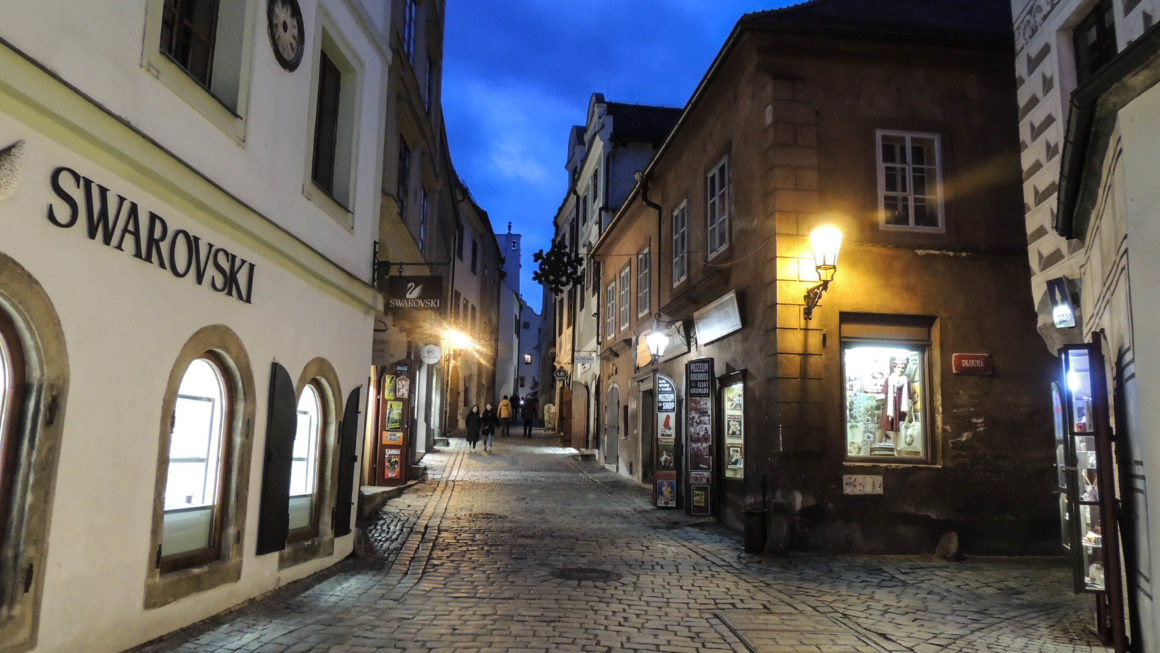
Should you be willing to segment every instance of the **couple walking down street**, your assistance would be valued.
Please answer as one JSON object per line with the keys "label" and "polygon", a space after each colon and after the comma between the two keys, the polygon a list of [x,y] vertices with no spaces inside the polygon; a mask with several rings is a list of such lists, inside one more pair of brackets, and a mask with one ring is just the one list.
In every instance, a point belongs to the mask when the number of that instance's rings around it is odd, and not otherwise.
{"label": "couple walking down street", "polygon": [[474,451],[482,435],[484,447],[484,451],[490,452],[493,446],[495,430],[499,422],[495,411],[489,402],[481,414],[478,405],[473,405],[466,419],[466,440]]}

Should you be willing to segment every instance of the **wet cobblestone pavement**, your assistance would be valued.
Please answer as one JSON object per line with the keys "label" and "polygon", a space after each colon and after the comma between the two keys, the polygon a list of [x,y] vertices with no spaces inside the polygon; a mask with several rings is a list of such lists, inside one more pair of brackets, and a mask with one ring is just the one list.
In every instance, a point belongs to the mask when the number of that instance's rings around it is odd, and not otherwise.
{"label": "wet cobblestone pavement", "polygon": [[234,610],[134,650],[139,651],[384,653],[388,652],[609,651],[932,652],[942,651],[1049,652],[1104,651],[1086,627],[1086,598],[1070,594],[1070,572],[1061,559],[972,559],[954,563],[922,557],[758,555],[743,553],[740,536],[701,519],[651,508],[646,490],[540,436],[497,440],[494,452],[466,451],[462,439],[424,459],[429,478],[388,502],[365,529],[365,554]]}

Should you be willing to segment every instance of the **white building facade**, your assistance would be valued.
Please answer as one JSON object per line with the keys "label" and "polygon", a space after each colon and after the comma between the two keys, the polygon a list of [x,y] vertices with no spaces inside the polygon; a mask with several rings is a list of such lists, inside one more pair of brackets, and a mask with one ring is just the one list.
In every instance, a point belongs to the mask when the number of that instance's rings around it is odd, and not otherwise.
{"label": "white building facade", "polygon": [[382,307],[370,275],[379,210],[389,19],[383,4],[336,0],[150,0],[138,3],[41,2],[13,0],[0,27],[0,347],[0,566],[0,651],[122,651],[330,566],[350,554],[361,420],[375,315]]}
{"label": "white building facade", "polygon": [[[1156,283],[1160,270],[1153,244],[1160,240],[1156,218],[1160,203],[1155,171],[1160,164],[1160,34],[1155,24],[1160,4],[1154,0],[1012,0],[1029,261],[1040,331],[1052,353],[1065,344],[1098,341],[1103,351],[1119,465],[1120,523],[1132,650],[1160,649],[1160,615],[1154,602],[1156,567],[1160,562],[1160,538],[1148,507],[1160,504],[1155,478],[1160,472],[1160,446],[1152,434],[1160,430],[1160,410],[1152,399],[1160,388],[1160,348],[1154,316],[1160,303]],[[1067,295],[1075,309],[1075,326],[1056,326],[1052,309],[1066,303],[1061,295]]]}

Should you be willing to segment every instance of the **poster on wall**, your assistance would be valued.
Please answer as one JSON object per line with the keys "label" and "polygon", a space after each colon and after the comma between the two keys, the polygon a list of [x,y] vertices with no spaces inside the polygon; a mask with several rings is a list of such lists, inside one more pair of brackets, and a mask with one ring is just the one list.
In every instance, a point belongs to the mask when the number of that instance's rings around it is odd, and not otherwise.
{"label": "poster on wall", "polygon": [[709,500],[713,466],[713,359],[697,359],[686,364],[686,405],[687,463],[691,499],[689,508],[690,514],[712,515],[712,507]]}
{"label": "poster on wall", "polygon": [[384,451],[383,480],[401,480],[402,460],[401,461],[402,451],[398,449],[388,449]]}
{"label": "poster on wall", "polygon": [[677,453],[676,448],[677,394],[675,385],[671,379],[659,374],[656,378],[656,388],[657,424],[654,468],[656,483],[655,505],[659,508],[672,508],[677,506]]}
{"label": "poster on wall", "polygon": [[723,388],[722,397],[724,420],[724,441],[726,458],[725,477],[732,479],[744,479],[744,383],[740,379],[728,384]]}

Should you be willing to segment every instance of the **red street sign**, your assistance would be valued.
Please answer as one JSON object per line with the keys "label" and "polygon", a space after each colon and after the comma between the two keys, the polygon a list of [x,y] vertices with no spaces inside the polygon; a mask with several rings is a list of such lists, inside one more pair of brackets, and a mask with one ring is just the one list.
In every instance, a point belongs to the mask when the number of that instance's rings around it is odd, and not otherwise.
{"label": "red street sign", "polygon": [[963,374],[990,375],[992,372],[992,367],[990,354],[976,353],[954,353],[952,356],[952,369],[954,374]]}

